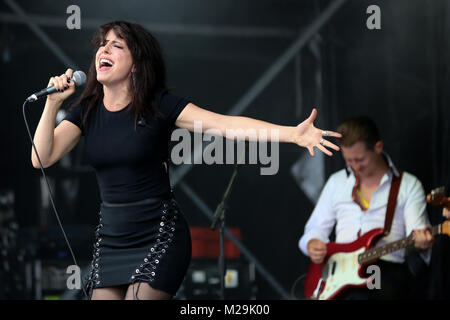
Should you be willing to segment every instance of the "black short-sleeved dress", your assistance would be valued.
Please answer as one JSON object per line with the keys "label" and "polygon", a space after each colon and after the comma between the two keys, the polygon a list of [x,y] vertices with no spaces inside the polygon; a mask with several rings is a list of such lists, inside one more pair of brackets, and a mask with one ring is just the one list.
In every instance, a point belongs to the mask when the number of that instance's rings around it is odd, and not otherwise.
{"label": "black short-sleeved dress", "polygon": [[77,125],[82,131],[85,141],[85,153],[88,161],[95,169],[102,199],[99,216],[99,224],[96,229],[92,264],[86,287],[90,295],[95,288],[115,286],[146,282],[152,287],[174,295],[180,286],[188,267],[191,256],[191,240],[188,226],[172,194],[168,174],[164,164],[168,161],[168,142],[177,117],[189,102],[165,91],[159,91],[156,95],[156,105],[159,112],[156,116],[146,116],[136,121],[135,115],[127,107],[117,112],[108,111],[102,102],[93,108],[83,124],[83,119],[88,104],[80,104],[70,109],[65,119]]}

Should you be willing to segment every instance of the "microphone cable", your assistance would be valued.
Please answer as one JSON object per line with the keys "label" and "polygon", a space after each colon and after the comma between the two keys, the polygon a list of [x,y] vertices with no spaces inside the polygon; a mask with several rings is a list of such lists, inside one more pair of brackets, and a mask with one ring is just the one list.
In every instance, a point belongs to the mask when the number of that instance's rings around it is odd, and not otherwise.
{"label": "microphone cable", "polygon": [[[27,105],[28,100],[25,100],[23,107],[23,116],[26,128],[33,148],[39,163],[41,171],[47,186],[51,203],[58,223],[63,235],[68,248],[72,257],[74,263],[80,270],[80,278],[81,276],[81,269],[78,264],[75,256],[62,224],[57,210],[54,202],[52,193],[51,188],[46,175],[40,158],[35,145],[31,134],[26,116],[25,109],[26,103]],[[89,299],[88,295],[84,287],[83,279],[79,279],[81,280],[82,288],[84,294],[87,299]]]}

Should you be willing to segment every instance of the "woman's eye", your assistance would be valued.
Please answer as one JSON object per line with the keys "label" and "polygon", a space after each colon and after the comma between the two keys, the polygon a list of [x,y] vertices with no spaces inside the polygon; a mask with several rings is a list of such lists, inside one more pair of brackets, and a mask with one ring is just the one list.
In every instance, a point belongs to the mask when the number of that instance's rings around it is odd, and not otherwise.
{"label": "woman's eye", "polygon": [[122,49],[122,47],[118,45],[115,45],[116,48]]}

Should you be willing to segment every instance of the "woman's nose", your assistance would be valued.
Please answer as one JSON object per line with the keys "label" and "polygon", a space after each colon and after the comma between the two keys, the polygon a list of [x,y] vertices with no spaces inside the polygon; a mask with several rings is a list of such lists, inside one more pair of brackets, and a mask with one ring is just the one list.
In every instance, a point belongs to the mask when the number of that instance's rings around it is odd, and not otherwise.
{"label": "woman's nose", "polygon": [[104,53],[105,52],[108,52],[109,54],[111,46],[111,45],[110,43],[106,43],[103,48]]}

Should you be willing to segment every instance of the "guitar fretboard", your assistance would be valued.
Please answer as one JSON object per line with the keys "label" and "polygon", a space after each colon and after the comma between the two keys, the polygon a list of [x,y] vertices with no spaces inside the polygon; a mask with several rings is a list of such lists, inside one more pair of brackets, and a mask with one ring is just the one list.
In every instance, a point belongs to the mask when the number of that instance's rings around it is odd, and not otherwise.
{"label": "guitar fretboard", "polygon": [[[358,256],[358,261],[361,265],[375,260],[385,255],[393,252],[407,247],[414,244],[414,240],[412,234],[407,237],[391,243],[375,248],[368,250]],[[441,233],[441,225],[437,225],[430,228],[431,233],[434,237],[437,234]]]}

